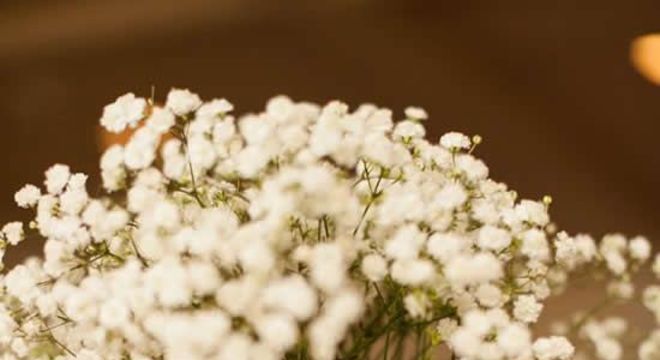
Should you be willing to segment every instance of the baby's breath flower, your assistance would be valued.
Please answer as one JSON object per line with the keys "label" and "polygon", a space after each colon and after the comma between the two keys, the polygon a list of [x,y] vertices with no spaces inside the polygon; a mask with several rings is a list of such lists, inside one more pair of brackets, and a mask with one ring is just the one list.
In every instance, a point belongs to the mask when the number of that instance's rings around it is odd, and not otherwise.
{"label": "baby's breath flower", "polygon": [[651,254],[651,246],[648,240],[644,237],[638,236],[629,241],[629,252],[631,257],[636,260],[641,262],[645,262],[649,258]]}
{"label": "baby's breath flower", "polygon": [[491,250],[496,252],[500,251],[509,245],[512,241],[511,236],[506,230],[498,228],[491,226],[485,226],[480,229],[477,242],[479,246],[483,249]]}
{"label": "baby's breath flower", "polygon": [[2,229],[2,233],[7,242],[12,245],[16,245],[24,239],[24,235],[23,224],[17,221],[15,222],[11,222],[4,225]]}
{"label": "baby's breath flower", "polygon": [[415,138],[421,138],[425,136],[425,128],[418,122],[408,120],[397,123],[394,129],[394,134],[397,138],[405,140]]}
{"label": "baby's breath flower", "polygon": [[470,139],[465,135],[461,133],[455,132],[450,132],[443,135],[440,139],[440,145],[449,150],[455,151],[463,149],[469,149],[471,145]]}
{"label": "baby's breath flower", "polygon": [[48,193],[52,194],[56,194],[60,193],[69,181],[70,173],[69,167],[65,165],[60,164],[56,164],[49,168],[45,173],[46,177],[45,183]]}
{"label": "baby's breath flower", "polygon": [[526,323],[532,323],[536,322],[544,306],[538,302],[534,296],[530,295],[523,295],[518,297],[514,303],[514,309],[513,313],[515,318],[520,321]]}
{"label": "baby's breath flower", "polygon": [[14,199],[18,206],[23,208],[27,208],[35,206],[41,195],[41,190],[32,184],[28,184],[24,186],[15,194]]}
{"label": "baby's breath flower", "polygon": [[531,334],[528,328],[521,324],[516,323],[512,323],[503,328],[503,329],[498,335],[497,340],[497,344],[509,358],[514,358],[526,355],[529,351],[531,344]]}
{"label": "baby's breath flower", "polygon": [[158,107],[154,107],[149,117],[146,121],[146,126],[159,133],[164,133],[168,131],[172,127],[175,125],[176,121],[174,116],[169,110]]}
{"label": "baby's breath flower", "polygon": [[407,107],[405,110],[405,114],[408,119],[415,120],[424,120],[428,119],[428,115],[426,111],[423,109],[419,107]]}
{"label": "baby's breath flower", "polygon": [[191,92],[187,89],[178,89],[174,88],[169,92],[167,96],[167,100],[165,106],[171,111],[175,114],[179,116],[183,116],[188,114],[198,109],[202,105],[202,101],[198,95]]}
{"label": "baby's breath flower", "polygon": [[368,254],[362,261],[361,266],[361,270],[364,275],[371,281],[376,282],[381,281],[387,274],[387,264],[385,260],[380,255],[374,254]]}
{"label": "baby's breath flower", "polygon": [[123,131],[128,127],[135,127],[139,121],[143,118],[147,103],[145,99],[135,97],[134,93],[128,93],[120,97],[113,103],[105,106],[100,122],[105,129],[111,132],[118,133]]}
{"label": "baby's breath flower", "polygon": [[202,105],[197,111],[197,116],[203,118],[212,117],[226,114],[232,111],[235,107],[230,102],[225,99],[214,99],[209,102]]}
{"label": "baby's breath flower", "polygon": [[493,284],[489,283],[483,283],[478,286],[475,292],[475,297],[480,304],[485,307],[497,307],[501,305],[503,301],[504,297],[501,288]]}
{"label": "baby's breath flower", "polygon": [[460,286],[483,283],[499,279],[503,275],[502,264],[495,256],[488,252],[484,252],[473,255],[463,255],[455,257],[448,262],[445,272],[450,283]]}
{"label": "baby's breath flower", "polygon": [[458,322],[454,319],[449,318],[445,318],[440,320],[437,324],[436,329],[441,340],[445,341],[449,339],[458,327]]}
{"label": "baby's breath flower", "polygon": [[554,336],[553,337],[541,338],[535,341],[533,346],[534,354],[538,360],[569,360],[573,355],[575,350],[573,346],[566,338]]}

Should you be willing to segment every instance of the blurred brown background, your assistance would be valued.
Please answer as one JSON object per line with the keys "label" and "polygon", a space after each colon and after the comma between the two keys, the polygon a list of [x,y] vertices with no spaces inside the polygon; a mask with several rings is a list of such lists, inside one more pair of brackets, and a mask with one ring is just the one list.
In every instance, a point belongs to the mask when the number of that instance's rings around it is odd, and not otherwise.
{"label": "blurred brown background", "polygon": [[[193,0],[174,2],[153,0],[85,1],[1,0],[0,5],[0,116],[1,122],[0,163],[4,164],[0,184],[0,220],[26,219],[27,214],[13,206],[13,192],[26,182],[41,183],[43,171],[52,163],[61,162],[93,175],[97,172],[98,147],[95,127],[103,106],[129,90],[147,97],[153,84],[158,98],[163,99],[171,86],[188,87],[205,98],[226,97],[236,105],[238,113],[260,110],[269,96],[284,93],[298,100],[328,101],[339,97],[352,105],[370,101],[391,108],[400,115],[406,105],[420,105],[431,113],[430,137],[434,139],[447,130],[459,130],[486,138],[477,152],[487,161],[495,178],[502,180],[528,198],[553,195],[552,215],[561,227],[573,232],[588,231],[597,234],[613,230],[659,238],[660,166],[657,144],[660,115],[660,89],[644,80],[629,64],[629,44],[636,36],[660,29],[660,0],[513,1],[291,1]],[[27,250],[9,253],[15,259]]]}

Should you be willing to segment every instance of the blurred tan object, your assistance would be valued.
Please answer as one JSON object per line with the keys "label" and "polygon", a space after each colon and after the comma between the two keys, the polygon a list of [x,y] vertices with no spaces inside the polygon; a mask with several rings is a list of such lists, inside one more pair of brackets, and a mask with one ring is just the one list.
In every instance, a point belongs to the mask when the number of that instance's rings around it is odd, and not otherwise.
{"label": "blurred tan object", "polygon": [[631,59],[637,70],[649,80],[656,84],[660,85],[660,33],[643,35],[634,40],[631,46]]}

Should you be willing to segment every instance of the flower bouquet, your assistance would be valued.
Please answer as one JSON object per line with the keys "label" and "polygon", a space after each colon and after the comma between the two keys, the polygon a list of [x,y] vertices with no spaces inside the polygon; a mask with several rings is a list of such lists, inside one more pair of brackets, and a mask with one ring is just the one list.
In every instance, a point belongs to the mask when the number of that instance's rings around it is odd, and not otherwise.
{"label": "flower bouquet", "polygon": [[[605,305],[633,298],[633,277],[652,256],[648,240],[609,234],[597,242],[588,235],[573,236],[557,230],[548,215],[551,197],[534,200],[518,199],[515,191],[490,178],[487,166],[473,155],[482,138],[449,132],[436,143],[425,139],[426,111],[410,106],[398,122],[391,110],[365,103],[352,111],[338,100],[322,106],[279,96],[269,101],[264,112],[235,117],[232,104],[222,98],[205,102],[188,90],[172,89],[163,106],[128,93],[104,108],[100,123],[109,132],[134,131],[127,144],[110,146],[100,158],[101,191],[93,197],[86,188],[87,176],[58,163],[46,171],[43,188],[28,184],[14,195],[18,206],[35,210],[35,218],[27,224],[12,222],[2,228],[1,251],[22,241],[43,241],[43,256],[28,259],[4,273],[0,280],[0,359],[216,359],[220,360],[317,359],[432,359],[444,354],[453,359],[563,360],[577,358],[624,359],[623,344],[627,323],[619,317],[599,318],[597,310],[580,313],[554,329],[557,333],[542,338],[532,332],[547,299],[561,293],[578,273],[602,274],[608,286]],[[660,331],[654,331],[634,350],[641,359],[660,359]],[[660,319],[660,286],[647,287],[642,301]],[[660,274],[657,257],[651,268]]]}

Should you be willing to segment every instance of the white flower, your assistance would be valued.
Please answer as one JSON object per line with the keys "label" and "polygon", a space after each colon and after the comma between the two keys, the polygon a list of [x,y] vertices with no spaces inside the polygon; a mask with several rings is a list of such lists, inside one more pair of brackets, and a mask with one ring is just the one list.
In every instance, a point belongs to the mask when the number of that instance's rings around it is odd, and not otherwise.
{"label": "white flower", "polygon": [[220,121],[215,124],[212,130],[212,137],[215,143],[219,143],[224,144],[235,138],[234,137],[236,133],[236,128],[234,120],[232,117],[230,117],[221,121]]}
{"label": "white flower", "polygon": [[541,313],[543,306],[541,303],[539,303],[533,295],[520,295],[514,303],[514,308],[513,313],[516,319],[522,322],[527,323],[532,323],[536,322]]}
{"label": "white flower", "polygon": [[422,318],[426,317],[428,312],[431,305],[431,301],[425,294],[421,293],[412,293],[407,295],[404,299],[404,306],[408,314],[413,318]]}
{"label": "white flower", "polygon": [[270,247],[264,241],[249,241],[242,246],[238,253],[238,257],[242,267],[251,273],[260,273],[265,274],[272,270],[273,266],[275,265],[276,259]]}
{"label": "white flower", "polygon": [[300,276],[293,275],[283,279],[272,282],[264,291],[263,298],[264,304],[277,310],[284,311],[299,320],[305,320],[312,316],[317,310],[317,294],[309,284]]}
{"label": "white flower", "polygon": [[497,344],[509,358],[516,358],[525,355],[531,350],[531,335],[528,328],[518,323],[508,324],[497,336]]}
{"label": "white flower", "polygon": [[28,355],[29,349],[27,343],[24,339],[21,338],[17,338],[12,341],[11,345],[11,349],[14,353],[20,357],[25,357]]}
{"label": "white flower", "polygon": [[483,252],[473,255],[461,255],[449,261],[445,271],[447,277],[451,283],[457,286],[461,286],[484,283],[490,281],[498,279],[503,275],[502,264],[495,257],[492,253]]}
{"label": "white flower", "polygon": [[45,183],[48,193],[53,194],[57,194],[61,192],[68,182],[71,174],[68,166],[60,164],[56,164],[49,168],[45,173],[46,177]]}
{"label": "white flower", "polygon": [[405,110],[405,114],[408,119],[417,120],[425,120],[429,117],[428,116],[427,112],[423,109],[418,107],[407,107]]}
{"label": "white flower", "polygon": [[270,115],[279,122],[287,119],[293,112],[294,108],[294,104],[292,100],[288,97],[283,95],[279,95],[272,98],[267,102],[266,107],[266,113]]}
{"label": "white flower", "polygon": [[194,261],[196,262],[189,263],[187,268],[188,278],[194,293],[198,295],[213,295],[221,283],[221,279],[216,267],[206,262],[200,261]]}
{"label": "white flower", "polygon": [[414,121],[404,121],[397,123],[395,127],[393,132],[395,137],[398,138],[408,139],[409,138],[423,138],[425,135],[425,130],[423,126],[419,123]]}
{"label": "white flower", "polygon": [[155,160],[155,154],[159,141],[159,134],[147,126],[137,130],[136,132],[124,149],[124,161],[127,167],[134,170],[146,168]]}
{"label": "white flower", "polygon": [[491,226],[485,226],[480,229],[477,242],[479,246],[483,249],[490,250],[498,252],[505,248],[509,246],[512,240],[511,236],[506,230],[498,228]]}
{"label": "white flower", "polygon": [[192,295],[192,289],[188,280],[186,271],[178,259],[170,257],[162,260],[157,265],[150,269],[146,275],[146,280],[148,285],[155,293],[162,305],[168,307],[173,307],[186,305],[190,302]]}
{"label": "white flower", "polygon": [[455,132],[450,132],[443,135],[440,139],[440,145],[449,150],[455,151],[462,149],[469,149],[471,145],[470,139],[465,135],[461,133]]}
{"label": "white flower", "polygon": [[403,261],[395,261],[391,268],[391,274],[394,279],[403,284],[414,286],[422,284],[431,281],[434,275],[434,268],[432,263],[427,260],[405,260]]}
{"label": "white flower", "polygon": [[410,225],[399,228],[392,238],[387,241],[385,247],[385,253],[390,259],[405,260],[411,260],[417,258],[418,253],[422,246],[426,240],[425,234],[420,231],[416,225]]}
{"label": "white flower", "polygon": [[29,184],[23,186],[19,191],[15,193],[14,199],[18,206],[24,208],[28,208],[34,206],[38,201],[41,195],[40,189],[33,185]]}
{"label": "white flower", "polygon": [[458,234],[454,233],[434,233],[429,239],[427,243],[427,252],[435,259],[443,263],[447,262],[463,252],[464,249],[469,246],[468,239],[464,238]]}
{"label": "white flower", "polygon": [[627,264],[625,257],[619,252],[613,251],[609,251],[603,254],[602,254],[605,260],[607,266],[609,270],[613,273],[617,275],[621,275],[625,272]]}
{"label": "white flower", "polygon": [[216,300],[226,311],[232,315],[237,316],[243,315],[253,304],[253,303],[257,298],[259,290],[259,285],[254,277],[244,277],[240,279],[228,282],[222,285],[216,294]]}
{"label": "white flower", "polygon": [[445,341],[451,337],[458,327],[458,323],[455,319],[449,318],[444,318],[437,322],[436,329],[440,338]]}
{"label": "white flower", "polygon": [[594,239],[591,236],[583,234],[577,234],[574,239],[578,254],[582,262],[591,262],[596,256],[598,252]]}
{"label": "white flower", "polygon": [[237,332],[233,332],[228,335],[224,342],[223,342],[218,355],[218,359],[221,360],[244,359],[248,359],[252,344],[251,338],[247,335]]}
{"label": "white flower", "polygon": [[556,248],[555,256],[558,262],[562,263],[570,267],[574,267],[579,260],[579,255],[577,246],[575,242],[574,238],[568,236],[566,233],[563,232],[558,234],[554,244]]}
{"label": "white flower", "polygon": [[238,173],[247,178],[253,178],[267,165],[270,158],[269,154],[262,152],[257,146],[250,146],[245,148],[236,156]]}
{"label": "white flower", "polygon": [[550,256],[550,251],[546,237],[545,233],[543,231],[536,229],[531,229],[523,233],[522,238],[522,245],[520,250],[522,254],[533,260],[544,261],[548,260]]}
{"label": "white flower", "polygon": [[464,188],[460,184],[454,183],[449,183],[442,188],[436,195],[434,200],[438,207],[442,209],[453,209],[460,206],[464,204],[467,199],[467,195]]}
{"label": "white flower", "polygon": [[124,326],[128,323],[130,315],[130,310],[120,299],[110,299],[100,307],[99,316],[99,321],[101,325],[110,330],[120,328]]}
{"label": "white flower", "polygon": [[520,204],[516,205],[515,211],[517,215],[520,220],[532,223],[541,226],[545,226],[549,221],[549,217],[547,211],[547,207],[542,203],[534,201],[526,200],[522,200]]}
{"label": "white flower", "polygon": [[100,120],[101,125],[111,132],[118,133],[123,131],[128,127],[135,127],[139,121],[144,115],[145,109],[147,104],[145,99],[141,98],[136,98],[133,93],[128,93],[119,97],[118,97],[114,103],[105,106],[102,116]]}
{"label": "white flower", "polygon": [[123,161],[124,157],[123,152],[123,148],[119,145],[113,145],[108,148],[104,153],[101,158],[100,163],[100,168],[103,170],[112,170],[119,167],[123,165]]}
{"label": "white flower", "polygon": [[2,233],[9,244],[16,246],[20,241],[22,241],[24,237],[23,224],[20,222],[11,222],[4,225],[2,229]]}
{"label": "white flower", "polygon": [[571,359],[574,353],[574,347],[565,337],[552,336],[554,337],[541,338],[536,340],[533,345],[534,354],[538,360],[566,360]]}
{"label": "white flower", "polygon": [[164,133],[168,131],[171,127],[175,125],[176,121],[174,116],[169,110],[162,108],[158,107],[154,107],[150,116],[146,121],[146,126],[158,133]]}
{"label": "white flower", "polygon": [[71,215],[78,215],[82,211],[88,200],[88,194],[84,188],[78,188],[72,187],[70,183],[68,188],[60,197],[60,208],[64,214]]}
{"label": "white flower", "polygon": [[232,111],[234,107],[230,102],[223,98],[224,99],[215,99],[202,105],[197,111],[197,116],[203,118],[219,116],[226,114]]}
{"label": "white flower", "polygon": [[641,262],[645,262],[649,258],[651,254],[651,246],[648,240],[644,237],[638,236],[629,241],[629,252],[631,257],[636,260]]}
{"label": "white flower", "polygon": [[457,354],[463,357],[472,358],[476,358],[480,353],[479,349],[482,343],[481,339],[479,335],[474,333],[467,329],[463,328],[458,328],[452,335],[450,339],[451,346],[453,351]]}
{"label": "white flower", "polygon": [[387,264],[385,260],[382,256],[375,254],[370,254],[362,259],[361,266],[361,271],[370,281],[374,282],[378,282],[382,280],[387,274]]}
{"label": "white flower", "polygon": [[299,331],[297,326],[291,317],[279,314],[265,315],[256,322],[256,330],[259,337],[265,341],[268,346],[277,351],[282,353],[287,351],[295,344],[298,339]]}
{"label": "white flower", "polygon": [[18,265],[11,270],[5,277],[4,282],[6,287],[7,293],[17,298],[22,302],[28,303],[38,295],[39,291],[36,286],[36,281],[33,276],[28,267],[24,265]]}
{"label": "white flower", "polygon": [[312,256],[310,261],[311,269],[311,278],[315,285],[324,291],[330,293],[338,291],[345,281],[345,260],[340,248],[334,244],[326,243],[315,246],[312,252]]}
{"label": "white flower", "polygon": [[484,163],[483,161],[477,159],[470,155],[466,154],[463,154],[456,156],[456,166],[460,171],[464,172],[468,179],[472,181],[476,181],[481,180],[487,178],[489,171],[488,167]]}
{"label": "white flower", "polygon": [[496,307],[501,305],[504,298],[502,292],[500,288],[494,285],[489,283],[479,285],[474,295],[478,302],[482,305],[486,307]]}
{"label": "white flower", "polygon": [[167,96],[167,100],[165,106],[175,114],[179,116],[183,116],[188,114],[194,111],[199,108],[202,104],[202,102],[198,95],[191,92],[187,89],[178,89],[174,88],[169,92]]}

